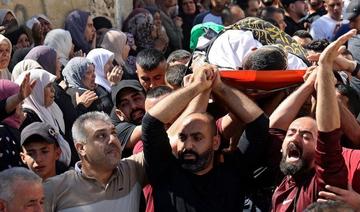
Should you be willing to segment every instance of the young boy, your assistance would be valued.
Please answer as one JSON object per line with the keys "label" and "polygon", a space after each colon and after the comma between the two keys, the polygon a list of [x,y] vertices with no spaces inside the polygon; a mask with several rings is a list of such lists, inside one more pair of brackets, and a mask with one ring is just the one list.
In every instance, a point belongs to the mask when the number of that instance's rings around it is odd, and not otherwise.
{"label": "young boy", "polygon": [[57,175],[56,168],[56,161],[60,158],[61,150],[57,141],[56,134],[55,130],[49,125],[45,123],[41,122],[34,122],[23,129],[21,133],[21,138],[22,152],[20,153],[22,160],[27,166],[44,180],[50,177]]}

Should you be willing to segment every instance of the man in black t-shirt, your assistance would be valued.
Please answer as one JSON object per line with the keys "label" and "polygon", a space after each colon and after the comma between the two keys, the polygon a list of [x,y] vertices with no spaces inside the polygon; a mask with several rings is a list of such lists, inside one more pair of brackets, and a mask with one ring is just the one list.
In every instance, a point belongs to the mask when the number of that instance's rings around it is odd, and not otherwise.
{"label": "man in black t-shirt", "polygon": [[118,85],[112,88],[112,98],[115,105],[115,110],[114,110],[116,117],[121,121],[115,124],[117,133],[120,141],[121,141],[123,148],[128,148],[132,149],[141,136],[141,121],[145,113],[145,92],[139,81],[135,80],[122,80]]}

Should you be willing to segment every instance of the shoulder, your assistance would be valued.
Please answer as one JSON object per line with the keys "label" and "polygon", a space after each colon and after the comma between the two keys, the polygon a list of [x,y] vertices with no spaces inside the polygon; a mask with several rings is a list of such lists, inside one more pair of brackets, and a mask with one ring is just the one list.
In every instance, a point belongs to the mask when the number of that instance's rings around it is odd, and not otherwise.
{"label": "shoulder", "polygon": [[75,170],[71,170],[67,171],[62,174],[46,179],[43,184],[46,191],[47,188],[53,188],[57,186],[66,187],[72,183],[77,174]]}
{"label": "shoulder", "polygon": [[127,158],[122,159],[118,167],[119,171],[120,172],[122,177],[127,176],[130,181],[130,185],[138,182],[143,185],[145,181],[145,171],[144,156],[143,151],[139,153],[135,154]]}

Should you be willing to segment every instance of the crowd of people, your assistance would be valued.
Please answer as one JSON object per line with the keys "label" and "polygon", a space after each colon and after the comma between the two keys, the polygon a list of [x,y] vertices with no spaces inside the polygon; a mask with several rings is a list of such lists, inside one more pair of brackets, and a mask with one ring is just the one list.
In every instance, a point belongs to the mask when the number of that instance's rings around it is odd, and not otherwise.
{"label": "crowd of people", "polygon": [[[133,10],[118,29],[107,17],[93,17],[90,12],[75,9],[66,16],[64,27],[55,29],[50,19],[44,14],[35,15],[21,25],[11,9],[0,9],[0,211],[16,212],[21,211],[167,211],[275,211],[360,211],[360,0],[207,0],[133,0]],[[268,74],[269,81],[274,89],[245,85],[238,81],[232,81],[221,73],[225,70],[239,75],[248,71],[260,74],[269,71],[304,74],[302,82],[280,87]]]}

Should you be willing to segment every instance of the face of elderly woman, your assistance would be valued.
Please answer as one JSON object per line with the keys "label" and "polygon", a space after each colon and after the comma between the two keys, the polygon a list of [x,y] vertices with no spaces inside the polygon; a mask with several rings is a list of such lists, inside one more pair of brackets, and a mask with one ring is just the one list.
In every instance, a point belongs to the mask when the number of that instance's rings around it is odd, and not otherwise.
{"label": "face of elderly woman", "polygon": [[94,90],[96,86],[95,81],[95,69],[94,64],[93,66],[92,64],[88,66],[85,76],[82,80],[82,82],[86,89],[90,90]]}
{"label": "face of elderly woman", "polygon": [[11,51],[10,46],[6,41],[2,41],[0,44],[0,69],[8,68],[7,67],[10,61]]}

